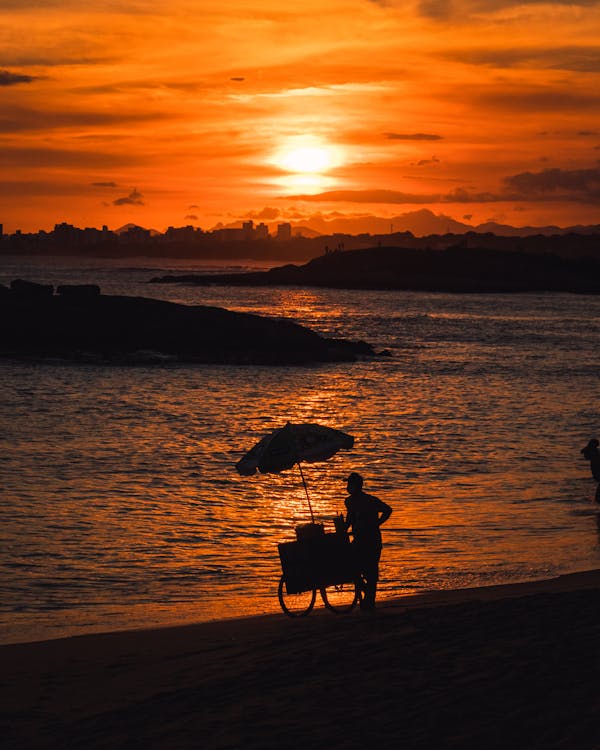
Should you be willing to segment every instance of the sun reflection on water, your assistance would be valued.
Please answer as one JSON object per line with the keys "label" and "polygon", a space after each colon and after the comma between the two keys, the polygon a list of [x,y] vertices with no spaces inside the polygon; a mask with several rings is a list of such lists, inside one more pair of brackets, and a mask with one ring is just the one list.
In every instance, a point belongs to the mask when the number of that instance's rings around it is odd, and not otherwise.
{"label": "sun reflection on water", "polygon": [[579,445],[597,428],[597,343],[598,329],[583,329],[577,322],[597,301],[561,297],[553,311],[546,297],[459,299],[443,296],[291,290],[173,290],[190,302],[217,304],[229,293],[231,307],[296,317],[330,334],[360,337],[394,350],[391,359],[307,368],[214,367],[112,368],[2,363],[1,406],[5,437],[2,456],[5,501],[0,510],[6,540],[1,595],[4,621],[23,627],[65,627],[65,622],[98,622],[105,630],[134,623],[144,610],[162,621],[276,610],[277,542],[294,536],[294,525],[310,518],[299,470],[247,478],[237,476],[234,463],[264,433],[287,422],[322,422],[356,436],[355,448],[323,463],[303,467],[316,517],[328,523],[343,508],[346,476],[354,469],[366,476],[366,489],[393,505],[394,514],[384,528],[381,596],[416,590],[531,578],[600,564],[596,508],[588,501],[594,486],[578,456]]}

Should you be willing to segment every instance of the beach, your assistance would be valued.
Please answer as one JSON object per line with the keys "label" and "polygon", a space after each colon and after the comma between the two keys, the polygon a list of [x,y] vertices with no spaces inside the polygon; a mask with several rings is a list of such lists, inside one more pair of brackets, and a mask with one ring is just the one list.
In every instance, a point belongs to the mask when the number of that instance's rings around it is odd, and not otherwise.
{"label": "beach", "polygon": [[375,613],[330,614],[320,606],[307,618],[288,619],[281,614],[203,623],[181,627],[108,633],[1,647],[3,748],[312,748],[397,747],[410,748],[597,748],[600,713],[600,570],[535,582],[438,592],[382,601]]}

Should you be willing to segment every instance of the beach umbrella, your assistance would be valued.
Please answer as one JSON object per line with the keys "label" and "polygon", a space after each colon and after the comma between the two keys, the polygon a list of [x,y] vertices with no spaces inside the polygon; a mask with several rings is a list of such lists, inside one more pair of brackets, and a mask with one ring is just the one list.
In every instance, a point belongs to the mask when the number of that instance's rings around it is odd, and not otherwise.
{"label": "beach umbrella", "polygon": [[276,429],[264,437],[245,454],[235,466],[241,476],[253,476],[256,472],[265,473],[279,473],[298,464],[306,494],[311,516],[314,523],[314,516],[306,483],[302,469],[301,462],[315,463],[328,460],[341,449],[349,449],[353,447],[354,437],[343,432],[323,425],[312,423],[303,423],[295,424],[288,422],[284,427]]}

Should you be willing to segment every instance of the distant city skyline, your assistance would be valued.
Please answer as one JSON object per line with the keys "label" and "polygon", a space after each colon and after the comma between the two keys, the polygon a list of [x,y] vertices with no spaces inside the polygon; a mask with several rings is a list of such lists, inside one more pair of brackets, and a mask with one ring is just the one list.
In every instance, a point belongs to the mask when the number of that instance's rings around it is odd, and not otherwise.
{"label": "distant city skyline", "polygon": [[177,0],[166,5],[156,0],[89,1],[51,0],[33,4],[8,1],[0,7],[0,213],[5,232],[49,230],[61,221],[80,226],[120,226],[129,223],[158,229],[189,224],[206,228],[246,221],[327,227],[347,220],[359,231],[374,231],[403,213],[423,208],[454,221],[476,226],[488,222],[524,226],[596,224],[600,222],[600,4],[594,0],[555,1],[465,0],[408,3],[397,0],[311,0],[288,4],[232,0],[223,7]]}
{"label": "distant city skyline", "polygon": [[457,221],[444,214],[435,214],[428,209],[420,209],[384,219],[380,217],[354,217],[341,215],[334,219],[309,219],[304,222],[256,222],[252,219],[235,221],[228,224],[219,223],[212,227],[203,227],[193,224],[184,224],[158,229],[152,226],[145,227],[131,222],[111,229],[107,224],[91,227],[62,222],[55,223],[52,227],[29,232],[20,228],[8,233],[0,222],[0,237],[14,237],[18,235],[61,235],[67,238],[71,229],[77,233],[88,232],[90,237],[94,234],[129,235],[130,239],[158,236],[186,241],[200,235],[211,236],[222,241],[244,241],[274,238],[285,241],[298,237],[312,238],[320,236],[342,235],[355,236],[367,235],[378,236],[391,236],[395,234],[409,233],[417,237],[435,235],[477,233],[491,233],[500,236],[526,236],[534,234],[562,234],[567,233],[600,234],[600,224],[585,224],[562,227],[554,225],[516,227],[508,224],[492,222],[476,225]]}

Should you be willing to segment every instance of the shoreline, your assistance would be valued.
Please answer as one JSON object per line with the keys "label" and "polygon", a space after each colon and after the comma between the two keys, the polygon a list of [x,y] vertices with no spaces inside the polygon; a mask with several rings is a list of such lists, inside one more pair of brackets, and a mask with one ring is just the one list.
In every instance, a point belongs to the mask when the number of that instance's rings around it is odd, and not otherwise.
{"label": "shoreline", "polygon": [[5,747],[116,747],[205,748],[358,747],[365,743],[402,743],[405,748],[454,747],[594,748],[600,704],[595,697],[600,676],[600,569],[532,582],[433,592],[381,601],[376,612],[335,615],[319,608],[306,618],[290,619],[279,613],[163,628],[116,632],[1,646],[3,699],[0,709],[0,725],[7,740]]}
{"label": "shoreline", "polygon": [[[403,608],[407,609],[443,606],[476,600],[488,600],[517,597],[545,591],[559,592],[573,588],[600,587],[600,568],[559,574],[550,578],[540,578],[465,587],[453,589],[435,589],[423,590],[377,599],[377,611]],[[181,629],[200,628],[216,623],[255,622],[257,627],[261,621],[273,618],[286,617],[277,602],[270,611],[248,611],[241,613],[211,616],[207,619],[195,619],[196,613],[183,615],[175,621],[164,621],[145,624],[139,621],[129,626],[119,626],[112,629],[104,629],[100,626],[88,631],[81,625],[82,632],[76,632],[76,626],[63,626],[67,632],[50,637],[29,637],[25,640],[7,640],[0,643],[0,650],[11,647],[18,647],[84,638],[107,637],[148,632],[174,632]],[[325,609],[318,593],[312,616],[321,613]]]}

